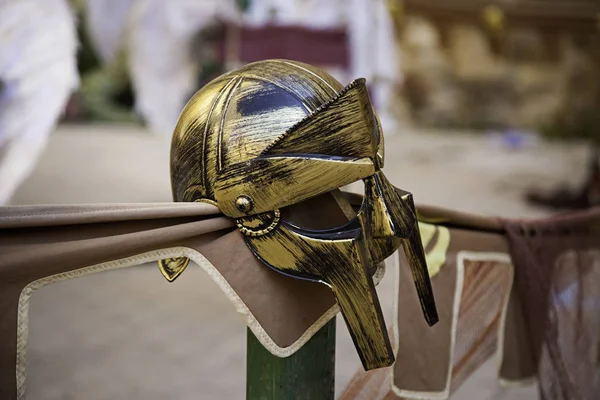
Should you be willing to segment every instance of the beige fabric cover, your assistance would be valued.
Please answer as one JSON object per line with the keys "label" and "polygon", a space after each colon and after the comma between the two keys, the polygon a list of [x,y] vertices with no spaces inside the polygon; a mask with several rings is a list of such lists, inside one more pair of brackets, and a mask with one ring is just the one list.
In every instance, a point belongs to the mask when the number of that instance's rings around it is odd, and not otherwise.
{"label": "beige fabric cover", "polygon": [[[401,255],[397,272],[397,299],[393,332],[396,348],[396,363],[390,369],[367,372],[359,370],[341,396],[341,400],[360,399],[446,399],[477,369],[496,352],[499,360],[498,375],[500,383],[518,385],[534,383],[536,375],[519,301],[513,286],[514,269],[509,252],[509,246],[501,223],[495,219],[426,206],[419,206],[419,220],[429,222],[436,227],[432,239],[425,245],[440,321],[433,327],[428,327],[419,315],[418,302],[412,287],[412,279]],[[449,235],[449,244],[443,250],[442,265],[436,269],[431,260],[443,235]]]}
{"label": "beige fabric cover", "polygon": [[[293,353],[337,312],[333,295],[325,285],[293,279],[272,271],[257,260],[245,244],[241,234],[230,219],[220,214],[216,206],[200,203],[174,203],[170,204],[129,204],[58,206],[17,206],[0,208],[0,399],[14,399],[24,395],[25,375],[25,356],[27,333],[27,304],[32,291],[55,281],[74,278],[85,274],[135,265],[154,260],[183,256],[189,257],[204,269],[232,301],[246,323],[259,339],[273,354],[284,357]],[[185,279],[185,273],[178,279]]]}
{"label": "beige fabric cover", "polygon": [[[168,203],[164,204],[124,204],[64,206],[20,206],[0,208],[0,399],[17,399],[24,395],[28,301],[33,291],[50,283],[100,271],[122,268],[164,258],[187,256],[205,270],[230,299],[247,324],[264,346],[277,356],[289,356],[298,349],[338,311],[333,297],[327,286],[290,278],[272,271],[257,260],[247,247],[232,220],[222,215],[215,206],[201,203]],[[499,378],[506,383],[526,383],[534,380],[537,372],[519,299],[513,287],[514,270],[509,252],[509,246],[502,224],[495,220],[428,207],[418,207],[421,229],[441,321],[431,329],[423,320],[410,273],[402,259],[396,269],[397,291],[393,331],[397,360],[393,368],[357,373],[342,399],[446,398],[496,350],[500,353]],[[314,213],[323,227],[346,218],[333,198],[320,202]],[[360,205],[361,196],[348,196],[353,206]]]}

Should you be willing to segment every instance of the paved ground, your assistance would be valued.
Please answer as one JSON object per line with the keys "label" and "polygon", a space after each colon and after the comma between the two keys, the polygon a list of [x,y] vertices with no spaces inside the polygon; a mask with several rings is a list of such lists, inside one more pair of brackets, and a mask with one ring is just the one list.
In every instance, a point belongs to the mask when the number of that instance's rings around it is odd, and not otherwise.
{"label": "paved ground", "polygon": [[[245,381],[245,328],[232,307],[212,282],[197,269],[192,269],[174,284],[167,286],[153,264],[104,274],[99,274],[46,287],[32,297],[29,360],[29,399],[232,399],[243,398]],[[533,185],[547,187],[565,179],[576,182],[584,169],[586,150],[581,144],[570,146],[543,144],[516,151],[506,149],[484,136],[462,133],[410,132],[386,139],[386,173],[394,184],[414,193],[418,203],[427,203],[461,210],[508,217],[543,216],[545,211],[529,207],[521,201],[522,191]],[[153,137],[139,128],[123,126],[65,126],[55,133],[35,172],[14,197],[13,204],[126,202],[170,201],[168,157],[168,140]],[[502,391],[495,384],[495,362],[491,360],[452,398],[459,399],[525,399],[533,397],[533,391]],[[360,365],[344,325],[339,320],[336,389],[338,394]],[[391,309],[392,283],[389,275],[378,288],[389,319]]]}

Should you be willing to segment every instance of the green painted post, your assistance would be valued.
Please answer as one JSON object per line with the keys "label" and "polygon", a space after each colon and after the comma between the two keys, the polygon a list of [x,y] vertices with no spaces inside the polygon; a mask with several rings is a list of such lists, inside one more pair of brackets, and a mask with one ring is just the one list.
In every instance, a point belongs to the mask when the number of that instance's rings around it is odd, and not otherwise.
{"label": "green painted post", "polygon": [[336,327],[334,318],[316,333],[303,347],[290,357],[280,358],[274,356],[266,350],[250,330],[247,330],[247,371],[246,396],[247,400],[295,399],[318,400],[325,400],[334,399],[335,351],[335,337]]}

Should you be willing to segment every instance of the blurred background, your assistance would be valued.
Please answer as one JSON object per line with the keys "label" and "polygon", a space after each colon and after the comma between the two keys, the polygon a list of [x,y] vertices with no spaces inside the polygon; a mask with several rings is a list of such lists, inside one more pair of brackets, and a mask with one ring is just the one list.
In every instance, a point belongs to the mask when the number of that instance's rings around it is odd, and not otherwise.
{"label": "blurred background", "polygon": [[[270,58],[288,58],[321,66],[345,84],[358,77],[365,77],[383,126],[386,143],[386,174],[395,185],[414,193],[417,203],[504,217],[536,217],[600,204],[600,2],[594,0],[46,0],[0,0],[0,204],[38,204],[170,201],[169,140],[179,112],[194,92],[218,75],[249,62]],[[196,269],[172,285],[165,285],[155,265],[149,265],[64,282],[42,289],[32,298],[29,361],[29,399],[177,398],[242,398],[245,390],[245,329],[232,307],[209,279]],[[495,375],[495,360],[488,362],[453,398],[536,398],[532,389],[499,389]],[[340,393],[360,364],[343,323],[338,321],[336,393]],[[389,321],[393,284],[390,273],[378,289]]]}

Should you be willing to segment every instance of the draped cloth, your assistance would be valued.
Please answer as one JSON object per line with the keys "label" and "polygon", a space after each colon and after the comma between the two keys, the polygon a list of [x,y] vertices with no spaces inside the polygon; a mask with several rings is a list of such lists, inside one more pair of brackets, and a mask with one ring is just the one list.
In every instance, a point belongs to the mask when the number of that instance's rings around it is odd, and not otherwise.
{"label": "draped cloth", "polygon": [[25,392],[28,301],[34,291],[49,284],[97,272],[113,270],[167,258],[188,257],[202,268],[230,299],[249,327],[265,347],[275,355],[284,357],[292,354],[338,312],[333,295],[325,285],[290,278],[265,267],[250,251],[233,221],[220,213],[217,207],[201,203],[175,203],[171,204],[126,204],[59,206],[16,206],[0,208],[0,322],[0,399],[22,398]]}
{"label": "draped cloth", "polygon": [[578,400],[597,399],[600,392],[600,207],[576,214],[558,216],[547,220],[529,221],[504,221],[516,270],[515,284],[518,295],[522,300],[523,312],[527,330],[527,344],[531,352],[532,361],[537,367],[541,400]]}
{"label": "draped cloth", "polygon": [[[591,399],[598,390],[598,367],[600,316],[597,311],[600,286],[600,209],[542,221],[502,221],[423,206],[418,208],[421,232],[441,322],[429,328],[421,316],[410,273],[402,256],[394,256],[396,275],[395,311],[391,329],[397,360],[392,368],[357,373],[341,399],[447,398],[475,370],[495,352],[499,355],[498,375],[502,383],[523,384],[538,381],[542,399]],[[168,258],[187,257],[199,265],[224,292],[253,333],[271,353],[282,358],[293,354],[338,312],[332,293],[325,285],[293,279],[265,267],[249,250],[235,224],[214,206],[202,203],[167,203],[58,206],[17,206],[0,208],[0,386],[0,399],[15,399],[24,397],[29,299],[36,289],[50,284],[101,271],[108,271]],[[340,213],[337,203],[323,201],[319,215]],[[348,197],[354,207],[361,203],[361,196]],[[381,275],[372,270],[375,280]]]}
{"label": "draped cloth", "polygon": [[0,205],[7,204],[17,188],[30,175],[46,145],[49,136],[56,125],[71,94],[79,85],[76,56],[78,43],[75,28],[75,18],[66,0],[22,0],[16,1],[0,0]]}
{"label": "draped cloth", "polygon": [[341,399],[447,399],[474,371],[496,353],[499,383],[506,387],[537,384],[541,399],[595,399],[600,391],[599,345],[600,337],[600,207],[579,213],[537,220],[499,220],[443,210],[432,207],[419,207],[420,220],[433,223],[435,232],[429,242],[424,239],[432,283],[441,321],[431,329],[423,323],[414,309],[418,301],[410,295],[410,277],[403,268],[398,269],[399,274],[393,335],[396,341],[397,360],[393,368],[369,372],[358,371],[342,395]]}

